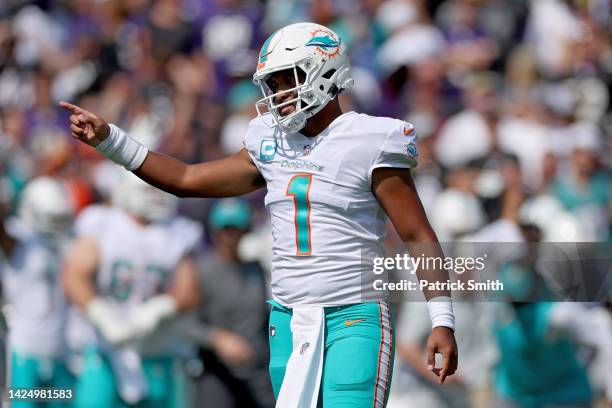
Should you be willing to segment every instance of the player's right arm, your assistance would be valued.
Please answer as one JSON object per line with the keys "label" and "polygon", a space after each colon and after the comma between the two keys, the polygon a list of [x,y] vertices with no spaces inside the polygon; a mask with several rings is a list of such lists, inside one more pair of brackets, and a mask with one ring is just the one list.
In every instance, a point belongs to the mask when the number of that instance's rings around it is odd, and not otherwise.
{"label": "player's right arm", "polygon": [[[249,156],[248,152],[243,149],[239,153],[224,159],[191,165],[162,154],[149,151],[141,165],[137,169],[132,169],[136,175],[152,185],[180,197],[223,197],[236,196],[248,193],[263,187],[265,183],[259,171]],[[62,101],[59,105],[73,113],[70,117],[72,136],[91,146],[96,147],[105,141],[111,133],[111,127],[101,118],[95,114],[79,107]],[[136,151],[134,155],[140,154]]]}
{"label": "player's right arm", "polygon": [[98,267],[100,256],[97,242],[94,239],[86,237],[81,237],[76,239],[66,259],[62,275],[62,282],[66,295],[71,302],[85,311],[89,303],[96,298],[96,294],[94,283],[94,278]]}
{"label": "player's right arm", "polygon": [[81,308],[87,317],[100,331],[109,343],[114,345],[124,343],[134,335],[134,330],[125,320],[120,319],[107,302],[96,293],[94,281],[100,261],[100,254],[98,244],[94,239],[87,237],[79,237],[73,245],[67,257],[62,274],[62,282],[66,295],[71,302]]}
{"label": "player's right arm", "polygon": [[134,171],[136,175],[148,183],[180,197],[229,197],[242,195],[257,190],[265,185],[264,180],[246,150],[244,149],[234,155],[223,159],[190,165],[168,156],[155,152],[150,151],[141,167]]}

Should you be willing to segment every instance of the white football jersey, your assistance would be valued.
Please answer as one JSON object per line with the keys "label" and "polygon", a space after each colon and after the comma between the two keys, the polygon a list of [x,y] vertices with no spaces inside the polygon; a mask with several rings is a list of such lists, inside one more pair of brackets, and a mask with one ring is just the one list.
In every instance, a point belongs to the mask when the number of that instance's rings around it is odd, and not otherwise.
{"label": "white football jersey", "polygon": [[[200,241],[203,230],[198,223],[179,216],[165,222],[146,225],[140,225],[120,208],[96,205],[86,208],[77,219],[75,227],[76,234],[81,237],[85,236],[97,240],[101,257],[95,280],[97,294],[110,302],[121,315],[128,316],[133,307],[156,295],[166,292],[171,286],[176,268],[183,257],[192,251]],[[91,327],[83,328],[79,322],[71,330],[71,339],[73,346],[81,346],[86,343],[99,342],[100,338],[91,335],[92,328],[82,315],[74,319],[81,320]],[[150,344],[141,344],[141,348],[153,353],[160,352],[163,334],[155,338],[156,347]],[[83,338],[87,330],[90,334]]]}
{"label": "white football jersey", "polygon": [[68,304],[61,286],[59,277],[61,260],[60,250],[50,247],[43,238],[30,234],[19,238],[10,258],[0,265],[5,296],[5,301],[11,305],[9,340],[11,349],[20,352],[51,357],[57,357],[65,353],[65,340],[64,333],[67,316]]}
{"label": "white football jersey", "polygon": [[325,306],[358,303],[362,301],[361,288],[375,278],[371,266],[371,258],[384,255],[382,244],[385,238],[387,217],[372,191],[372,172],[377,167],[413,168],[416,164],[418,155],[414,126],[403,121],[348,112],[335,119],[325,130],[315,137],[309,138],[298,133],[286,134],[267,127],[259,117],[251,121],[245,140],[245,147],[267,183],[265,203],[271,217],[273,244],[271,287],[273,299],[286,306],[308,304]]}

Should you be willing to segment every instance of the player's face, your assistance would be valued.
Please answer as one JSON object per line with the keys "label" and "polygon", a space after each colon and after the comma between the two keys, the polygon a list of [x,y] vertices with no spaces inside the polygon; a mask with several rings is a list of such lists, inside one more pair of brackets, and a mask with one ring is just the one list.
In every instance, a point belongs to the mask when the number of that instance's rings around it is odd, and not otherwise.
{"label": "player's face", "polygon": [[[272,74],[270,76],[266,81],[267,85],[273,93],[279,93],[274,98],[273,103],[277,105],[292,99],[297,99],[297,91],[295,90],[287,92],[281,92],[283,91],[292,89],[297,86],[296,81],[295,74],[293,69],[286,69],[288,70],[279,71]],[[296,110],[296,103],[286,105],[280,109],[279,112],[281,116],[287,116]],[[298,80],[302,85],[306,76],[300,71],[298,71]]]}

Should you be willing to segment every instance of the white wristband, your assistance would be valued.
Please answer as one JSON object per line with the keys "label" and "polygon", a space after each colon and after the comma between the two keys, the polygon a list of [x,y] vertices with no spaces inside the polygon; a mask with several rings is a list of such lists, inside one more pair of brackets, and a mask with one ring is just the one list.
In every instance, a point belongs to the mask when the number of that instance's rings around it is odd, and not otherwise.
{"label": "white wristband", "polygon": [[439,296],[429,300],[427,303],[429,313],[432,324],[432,329],[436,327],[448,327],[454,331],[455,327],[454,317],[451,298],[447,296]]}
{"label": "white wristband", "polygon": [[149,150],[143,145],[138,142],[127,135],[125,131],[113,124],[109,124],[110,132],[106,139],[95,148],[108,158],[118,164],[123,166],[129,171],[133,171],[139,168],[145,160]]}

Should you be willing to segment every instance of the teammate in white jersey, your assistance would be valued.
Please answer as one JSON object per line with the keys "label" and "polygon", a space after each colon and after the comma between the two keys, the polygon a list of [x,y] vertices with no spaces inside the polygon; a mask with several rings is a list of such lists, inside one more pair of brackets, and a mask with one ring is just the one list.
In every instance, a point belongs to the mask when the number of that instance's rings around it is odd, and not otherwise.
{"label": "teammate in white jersey", "polygon": [[65,287],[70,300],[84,312],[73,321],[70,329],[71,343],[82,350],[82,365],[76,384],[76,405],[84,407],[108,407],[141,402],[147,406],[167,407],[174,398],[175,363],[183,345],[176,336],[178,319],[168,319],[177,313],[195,307],[198,303],[197,276],[191,252],[201,239],[201,227],[193,221],[174,216],[174,197],[148,185],[129,173],[125,174],[130,177],[114,189],[112,207],[97,205],[86,208],[76,221],[75,229],[78,236],[67,260],[64,277]]}
{"label": "teammate in white jersey", "polygon": [[[6,302],[11,306],[9,335],[10,367],[9,387],[34,389],[48,387],[68,389],[72,387],[73,378],[67,367],[66,361],[67,353],[65,334],[68,306],[59,279],[60,266],[63,256],[63,246],[68,241],[74,215],[74,208],[68,192],[60,181],[49,177],[40,177],[29,182],[22,195],[19,208],[19,217],[12,224],[8,222],[6,228],[2,227],[0,251],[0,270]],[[36,406],[34,402],[22,402],[14,406]]]}
{"label": "teammate in white jersey", "polygon": [[[312,22],[288,25],[273,34],[263,44],[253,81],[261,87],[264,97],[257,104],[259,116],[250,123],[243,149],[236,155],[217,161],[190,165],[148,150],[130,138],[120,129],[92,113],[64,101],[60,104],[71,112],[72,136],[93,146],[149,183],[179,196],[217,197],[236,196],[267,186],[265,202],[271,216],[273,233],[271,344],[270,371],[279,406],[314,406],[321,401],[328,407],[338,403],[356,407],[385,406],[393,358],[393,335],[388,306],[382,299],[363,299],[362,278],[371,278],[371,258],[383,255],[382,244],[385,236],[386,214],[405,243],[431,243],[430,255],[441,256],[436,236],[428,223],[409,171],[417,162],[416,134],[412,125],[398,120],[341,111],[337,95],[352,84],[344,43],[336,33]],[[453,334],[454,323],[449,293],[444,291],[426,291],[434,328],[429,340],[428,368],[438,374],[441,382],[457,368],[457,351]],[[422,279],[446,281],[446,271],[416,271]],[[434,368],[435,352],[444,354],[442,367]]]}

